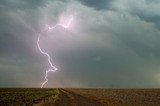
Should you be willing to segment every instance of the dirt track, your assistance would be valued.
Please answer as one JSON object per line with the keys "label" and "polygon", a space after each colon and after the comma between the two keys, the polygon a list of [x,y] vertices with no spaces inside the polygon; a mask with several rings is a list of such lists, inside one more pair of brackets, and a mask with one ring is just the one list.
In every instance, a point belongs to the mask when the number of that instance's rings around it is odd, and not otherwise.
{"label": "dirt track", "polygon": [[76,94],[72,92],[67,91],[62,89],[60,89],[60,91],[62,95],[61,99],[58,105],[56,106],[103,106],[101,105],[95,101],[93,100],[91,100],[80,95]]}
{"label": "dirt track", "polygon": [[91,100],[87,98],[80,95],[76,94],[72,92],[67,91],[63,89],[57,89],[59,90],[59,94],[56,99],[58,99],[53,103],[50,102],[54,100],[49,99],[47,100],[43,100],[38,103],[33,104],[33,106],[104,106],[99,103],[93,100]]}

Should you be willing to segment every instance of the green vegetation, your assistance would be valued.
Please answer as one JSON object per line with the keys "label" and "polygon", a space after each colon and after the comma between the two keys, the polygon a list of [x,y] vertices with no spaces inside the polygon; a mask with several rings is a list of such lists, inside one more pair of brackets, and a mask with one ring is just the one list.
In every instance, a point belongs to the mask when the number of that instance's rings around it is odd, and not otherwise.
{"label": "green vegetation", "polygon": [[35,103],[37,103],[41,101],[45,101],[49,99],[50,97],[55,98],[53,97],[57,95],[57,91],[59,90],[55,89],[46,89],[30,88],[1,88],[0,91],[0,106],[3,105],[1,106],[12,105],[31,105]]}

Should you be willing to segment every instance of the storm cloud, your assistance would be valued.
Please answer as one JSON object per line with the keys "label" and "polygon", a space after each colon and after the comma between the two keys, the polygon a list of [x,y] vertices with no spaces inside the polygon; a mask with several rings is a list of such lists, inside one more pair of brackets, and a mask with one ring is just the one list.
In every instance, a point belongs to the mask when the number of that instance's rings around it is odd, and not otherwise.
{"label": "storm cloud", "polygon": [[153,1],[149,0],[134,0],[136,1],[128,0],[75,0],[38,0],[40,1],[32,0],[16,0],[12,1],[6,0],[1,0],[0,3],[0,78],[0,87],[39,87],[44,80],[44,75],[45,71],[48,67],[46,58],[39,52],[36,43],[38,34],[44,29],[46,25],[54,25],[58,22],[61,15],[73,15],[74,19],[70,29],[66,30],[60,28],[48,34],[45,33],[43,38],[41,40],[41,44],[46,51],[51,54],[52,60],[59,70],[54,73],[49,73],[49,81],[45,87],[135,87],[160,87],[160,44],[160,12],[159,14],[160,2],[157,0]]}
{"label": "storm cloud", "polygon": [[100,0],[102,1],[94,0],[79,0],[79,2],[80,2],[84,5],[89,6],[87,7],[92,7],[94,9],[98,10],[102,10],[111,9],[112,5],[112,4],[114,0]]}

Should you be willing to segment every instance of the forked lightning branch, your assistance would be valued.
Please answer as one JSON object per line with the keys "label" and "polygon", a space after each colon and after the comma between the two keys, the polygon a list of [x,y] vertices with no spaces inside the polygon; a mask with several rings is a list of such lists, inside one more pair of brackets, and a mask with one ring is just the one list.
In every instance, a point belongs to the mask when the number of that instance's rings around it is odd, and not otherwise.
{"label": "forked lightning branch", "polygon": [[48,73],[50,72],[54,72],[58,70],[59,69],[55,66],[54,65],[51,60],[50,54],[49,54],[41,48],[40,44],[39,43],[42,35],[40,34],[45,31],[56,30],[56,27],[59,27],[57,26],[62,27],[66,29],[69,27],[73,19],[73,16],[70,16],[68,22],[64,23],[66,24],[61,23],[57,23],[57,24],[53,26],[49,26],[44,30],[40,33],[39,34],[37,40],[37,46],[41,54],[45,55],[47,57],[48,63],[51,68],[45,71],[45,81],[41,84],[41,88],[45,87],[44,86],[48,81]]}

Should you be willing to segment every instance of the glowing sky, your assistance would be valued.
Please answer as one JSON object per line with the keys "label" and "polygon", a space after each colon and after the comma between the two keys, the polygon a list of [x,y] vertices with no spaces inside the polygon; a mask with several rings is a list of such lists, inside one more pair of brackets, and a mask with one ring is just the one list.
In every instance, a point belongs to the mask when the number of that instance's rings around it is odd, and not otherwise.
{"label": "glowing sky", "polygon": [[51,56],[53,62],[59,70],[58,72],[48,74],[49,81],[46,85],[46,87],[160,87],[160,11],[160,0],[1,0],[0,3],[0,75],[0,87],[39,87],[44,79],[45,70],[49,67],[46,59],[38,50],[36,43],[38,33],[47,26],[54,25],[59,22],[67,23],[66,17],[70,15],[74,16],[73,22],[68,30],[59,27],[54,31],[43,33],[42,41],[40,42],[42,46]]}

